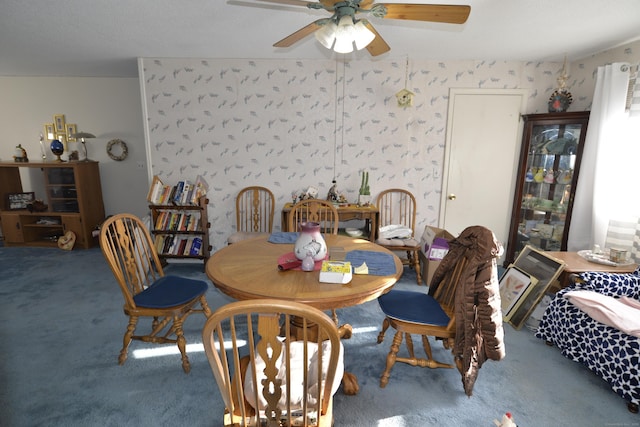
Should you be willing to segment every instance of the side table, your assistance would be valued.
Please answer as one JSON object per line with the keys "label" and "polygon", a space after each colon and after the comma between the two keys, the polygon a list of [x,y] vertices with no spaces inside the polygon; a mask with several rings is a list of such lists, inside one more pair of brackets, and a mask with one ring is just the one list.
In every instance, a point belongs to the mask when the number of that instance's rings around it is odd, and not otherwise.
{"label": "side table", "polygon": [[559,276],[557,283],[550,286],[549,291],[554,293],[570,284],[570,275],[579,273],[592,271],[599,272],[622,273],[630,273],[635,271],[638,266],[637,264],[633,264],[622,266],[612,266],[591,262],[580,256],[577,252],[553,251],[546,251],[549,255],[565,262],[565,267]]}
{"label": "side table", "polygon": [[[349,204],[336,207],[338,212],[340,221],[359,220],[364,220],[369,233],[368,240],[375,243],[378,219],[379,212],[376,206],[372,205],[366,206],[359,206],[355,204]],[[293,203],[286,203],[283,207],[281,214],[281,230],[285,232],[294,230],[288,230],[288,224],[289,216]]]}

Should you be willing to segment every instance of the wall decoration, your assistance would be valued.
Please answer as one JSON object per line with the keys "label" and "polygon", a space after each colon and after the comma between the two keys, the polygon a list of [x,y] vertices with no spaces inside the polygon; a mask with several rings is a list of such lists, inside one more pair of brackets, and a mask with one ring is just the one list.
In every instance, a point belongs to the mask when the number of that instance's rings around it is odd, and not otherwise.
{"label": "wall decoration", "polygon": [[55,139],[55,127],[53,123],[48,123],[44,124],[44,136],[47,140],[51,140]]}
{"label": "wall decoration", "polygon": [[71,124],[67,123],[65,126],[66,130],[67,141],[69,142],[73,142],[77,141],[75,135],[77,132],[77,125],[75,124]]}
{"label": "wall decoration", "polygon": [[64,133],[66,132],[65,125],[65,118],[64,114],[58,114],[53,116],[54,120],[55,132],[59,134],[60,133]]}
{"label": "wall decoration", "polygon": [[536,278],[538,282],[532,282],[531,288],[518,304],[510,311],[507,321],[518,330],[523,326],[537,305],[544,295],[547,289],[559,276],[565,266],[564,262],[550,256],[546,253],[531,246],[527,245],[520,253],[514,262],[513,265],[530,276]]}
{"label": "wall decoration", "polygon": [[106,150],[109,157],[114,160],[119,161],[126,159],[128,152],[128,148],[125,142],[119,139],[113,139],[108,142]]}
{"label": "wall decoration", "polygon": [[511,312],[515,311],[528,292],[537,281],[537,279],[533,278],[528,274],[512,265],[508,268],[500,279],[499,283],[501,303],[501,307],[503,318],[508,319]]}

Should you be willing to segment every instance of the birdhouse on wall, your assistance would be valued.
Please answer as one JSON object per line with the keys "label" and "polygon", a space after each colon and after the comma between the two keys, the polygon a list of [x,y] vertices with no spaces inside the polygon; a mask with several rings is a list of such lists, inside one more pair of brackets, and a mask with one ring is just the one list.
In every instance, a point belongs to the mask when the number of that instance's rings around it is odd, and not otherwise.
{"label": "birdhouse on wall", "polygon": [[404,108],[413,106],[413,99],[414,93],[406,89],[403,89],[400,91],[395,95],[397,99],[398,107]]}

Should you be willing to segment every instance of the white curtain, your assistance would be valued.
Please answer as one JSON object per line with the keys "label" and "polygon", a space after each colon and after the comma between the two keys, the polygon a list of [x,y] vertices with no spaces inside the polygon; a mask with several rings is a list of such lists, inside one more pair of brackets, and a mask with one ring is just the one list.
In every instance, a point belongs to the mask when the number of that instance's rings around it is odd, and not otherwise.
{"label": "white curtain", "polygon": [[640,213],[640,195],[638,195],[637,184],[639,180],[640,131],[639,120],[630,118],[625,106],[630,74],[629,65],[621,62],[598,67],[596,84],[575,197],[568,239],[568,252],[591,248],[595,243],[604,248],[609,220],[637,220]]}

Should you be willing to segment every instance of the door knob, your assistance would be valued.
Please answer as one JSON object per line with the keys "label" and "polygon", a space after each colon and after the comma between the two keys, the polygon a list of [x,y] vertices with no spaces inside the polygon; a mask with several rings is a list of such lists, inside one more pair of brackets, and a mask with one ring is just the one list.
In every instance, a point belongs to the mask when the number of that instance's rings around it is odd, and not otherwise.
{"label": "door knob", "polygon": [[454,200],[456,199],[456,195],[452,193],[453,194],[449,194],[448,197],[449,200]]}

